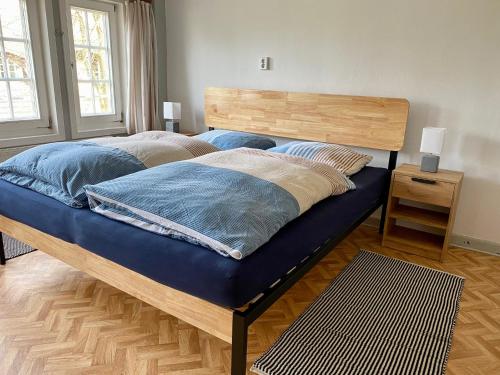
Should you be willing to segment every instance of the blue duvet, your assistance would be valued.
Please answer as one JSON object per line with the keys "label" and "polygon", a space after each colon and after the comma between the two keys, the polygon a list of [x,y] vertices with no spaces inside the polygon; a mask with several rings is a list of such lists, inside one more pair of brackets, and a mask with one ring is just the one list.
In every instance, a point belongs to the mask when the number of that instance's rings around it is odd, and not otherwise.
{"label": "blue duvet", "polygon": [[212,249],[225,256],[241,259],[251,254],[269,240],[278,230],[310,208],[314,204],[329,196],[341,194],[355,187],[347,177],[330,167],[304,159],[258,150],[241,148],[235,150],[218,152],[189,160],[160,166],[99,184],[85,187],[89,200],[91,209],[100,214],[157,233],[189,241]]}

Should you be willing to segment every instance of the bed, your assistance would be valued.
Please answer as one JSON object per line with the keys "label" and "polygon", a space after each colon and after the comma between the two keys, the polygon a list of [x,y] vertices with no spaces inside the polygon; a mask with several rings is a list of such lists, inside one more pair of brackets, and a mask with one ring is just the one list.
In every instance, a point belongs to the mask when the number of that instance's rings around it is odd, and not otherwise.
{"label": "bed", "polygon": [[408,113],[408,101],[401,99],[354,97],[320,94],[301,94],[267,91],[211,88],[206,90],[205,120],[211,127],[292,138],[331,142],[390,151],[389,169],[367,167],[351,178],[358,188],[340,196],[326,199],[313,207],[301,217],[291,222],[255,253],[240,261],[222,257],[214,252],[203,249],[191,251],[196,245],[154,234],[96,214],[87,209],[75,209],[47,197],[0,180],[0,231],[31,245],[83,271],[203,330],[232,344],[232,374],[244,374],[246,366],[247,327],[338,243],[378,208],[385,205],[390,170],[395,167],[397,151],[402,148]]}

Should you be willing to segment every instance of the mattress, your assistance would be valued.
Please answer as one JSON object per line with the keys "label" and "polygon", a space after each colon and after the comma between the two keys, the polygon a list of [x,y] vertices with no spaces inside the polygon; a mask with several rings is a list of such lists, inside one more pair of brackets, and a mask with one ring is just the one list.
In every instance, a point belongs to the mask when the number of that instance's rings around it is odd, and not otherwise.
{"label": "mattress", "polygon": [[96,254],[168,286],[223,306],[234,308],[243,306],[261,293],[326,241],[342,233],[379,204],[384,193],[388,175],[387,169],[367,167],[351,178],[358,188],[340,196],[329,198],[315,205],[307,212],[281,229],[271,240],[251,255],[240,261],[224,257],[209,249],[183,241],[161,236],[94,213],[87,209],[71,208],[53,199],[30,190],[0,180],[0,214],[71,243],[75,243]]}

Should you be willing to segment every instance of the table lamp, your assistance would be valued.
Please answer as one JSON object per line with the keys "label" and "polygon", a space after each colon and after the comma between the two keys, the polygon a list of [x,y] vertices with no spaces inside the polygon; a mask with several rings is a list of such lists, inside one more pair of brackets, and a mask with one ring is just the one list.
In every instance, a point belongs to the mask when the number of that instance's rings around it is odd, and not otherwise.
{"label": "table lamp", "polygon": [[171,102],[164,102],[164,118],[166,121],[166,129],[174,132],[178,134],[180,130],[181,110],[181,103]]}
{"label": "table lamp", "polygon": [[434,173],[438,172],[440,157],[444,143],[446,131],[446,128],[429,127],[425,127],[423,130],[422,135],[420,152],[427,154],[422,157],[421,167],[421,171]]}

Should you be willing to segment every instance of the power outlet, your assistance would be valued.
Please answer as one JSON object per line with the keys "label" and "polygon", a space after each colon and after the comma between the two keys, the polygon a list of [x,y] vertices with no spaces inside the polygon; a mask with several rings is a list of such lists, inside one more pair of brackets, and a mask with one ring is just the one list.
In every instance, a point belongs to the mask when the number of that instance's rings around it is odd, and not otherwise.
{"label": "power outlet", "polygon": [[493,254],[500,255],[500,243],[490,242],[492,241],[482,240],[468,236],[458,235],[453,235],[450,242],[454,245],[460,247],[464,248]]}
{"label": "power outlet", "polygon": [[261,57],[259,63],[259,69],[262,70],[270,70],[270,58],[268,57]]}

